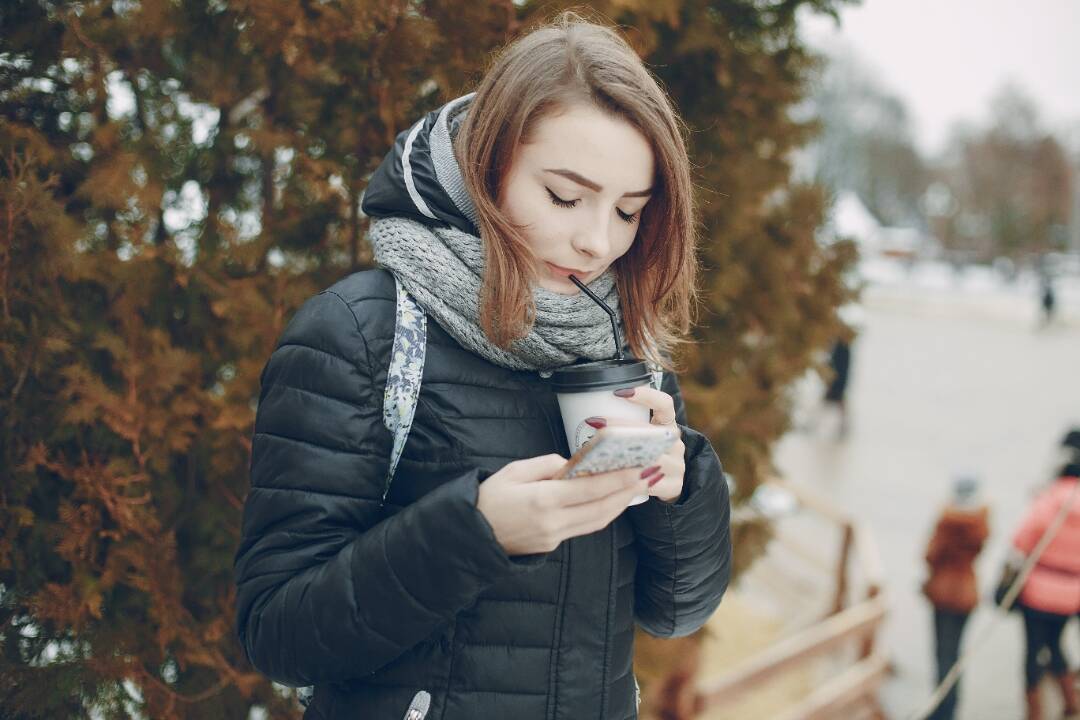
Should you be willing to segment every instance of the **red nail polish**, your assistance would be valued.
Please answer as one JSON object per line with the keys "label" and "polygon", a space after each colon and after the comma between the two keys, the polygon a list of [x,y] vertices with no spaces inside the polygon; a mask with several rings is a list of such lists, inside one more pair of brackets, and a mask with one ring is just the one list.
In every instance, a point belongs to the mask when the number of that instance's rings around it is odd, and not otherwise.
{"label": "red nail polish", "polygon": [[644,479],[652,475],[660,470],[660,466],[654,466],[647,468],[641,473],[640,478]]}
{"label": "red nail polish", "polygon": [[653,487],[662,480],[666,476],[662,473],[657,476],[648,482],[648,487]]}
{"label": "red nail polish", "polygon": [[592,417],[586,418],[585,422],[590,426],[596,429],[601,429],[606,427],[607,423],[605,419],[601,417],[596,417]]}
{"label": "red nail polish", "polygon": [[614,395],[625,398],[633,397],[635,393],[635,388],[625,388],[614,391]]}

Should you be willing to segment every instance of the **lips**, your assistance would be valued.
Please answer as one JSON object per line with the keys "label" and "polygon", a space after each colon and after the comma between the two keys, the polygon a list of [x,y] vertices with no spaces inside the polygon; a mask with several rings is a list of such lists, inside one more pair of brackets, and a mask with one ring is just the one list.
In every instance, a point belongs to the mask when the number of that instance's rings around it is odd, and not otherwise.
{"label": "lips", "polygon": [[583,280],[586,277],[593,273],[591,271],[587,271],[562,267],[546,261],[545,263],[550,271],[554,274],[560,277],[569,278],[570,275],[574,275]]}

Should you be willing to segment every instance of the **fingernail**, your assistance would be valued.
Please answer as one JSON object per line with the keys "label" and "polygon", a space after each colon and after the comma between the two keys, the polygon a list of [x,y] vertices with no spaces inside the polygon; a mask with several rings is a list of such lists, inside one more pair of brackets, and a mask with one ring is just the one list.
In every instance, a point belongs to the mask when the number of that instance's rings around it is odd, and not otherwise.
{"label": "fingernail", "polygon": [[607,423],[606,419],[602,417],[595,417],[589,417],[585,419],[585,423],[594,428],[599,429],[606,427]]}
{"label": "fingernail", "polygon": [[647,468],[641,473],[640,478],[644,479],[652,475],[660,470],[660,466],[654,466]]}
{"label": "fingernail", "polygon": [[650,480],[649,479],[648,486],[650,488],[654,486],[658,483],[666,476],[662,473]]}
{"label": "fingernail", "polygon": [[614,391],[614,395],[620,397],[627,398],[632,397],[635,393],[635,388],[625,388]]}

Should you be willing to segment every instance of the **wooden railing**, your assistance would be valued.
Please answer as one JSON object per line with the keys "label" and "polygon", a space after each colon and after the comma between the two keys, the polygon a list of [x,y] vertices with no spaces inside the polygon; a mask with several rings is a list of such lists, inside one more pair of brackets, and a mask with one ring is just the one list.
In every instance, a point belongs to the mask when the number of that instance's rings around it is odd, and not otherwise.
{"label": "wooden railing", "polygon": [[[864,526],[826,500],[797,485],[773,479],[773,484],[793,494],[803,509],[819,515],[842,532],[842,539],[836,565],[834,592],[830,611],[818,622],[765,648],[719,677],[699,684],[696,707],[710,713],[731,708],[782,675],[815,663],[825,656],[845,647],[856,648],[855,661],[777,716],[781,720],[819,720],[866,716],[880,719],[885,717],[877,699],[877,692],[888,671],[888,661],[876,643],[877,632],[887,612],[881,564],[873,538]],[[860,590],[855,601],[849,604],[849,597],[853,595],[851,570],[853,565],[859,570]]]}

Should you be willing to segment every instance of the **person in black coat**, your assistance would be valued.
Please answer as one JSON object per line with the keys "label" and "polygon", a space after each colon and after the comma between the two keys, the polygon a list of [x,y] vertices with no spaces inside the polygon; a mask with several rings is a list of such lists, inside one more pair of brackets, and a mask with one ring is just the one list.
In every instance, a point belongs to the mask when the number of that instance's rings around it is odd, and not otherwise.
{"label": "person in black coat", "polygon": [[1047,275],[1042,277],[1041,302],[1041,306],[1043,313],[1042,323],[1044,327],[1050,325],[1054,320],[1056,305],[1056,296],[1051,278]]}
{"label": "person in black coat", "polygon": [[849,427],[849,417],[846,399],[846,395],[849,378],[851,361],[851,342],[845,338],[838,338],[834,343],[830,352],[829,367],[833,374],[824,396],[824,403],[836,406],[840,414],[839,434],[842,438],[847,434]]}
{"label": "person in black coat", "polygon": [[[501,54],[475,93],[446,104],[403,132],[372,179],[363,200],[379,269],[353,274],[308,301],[291,320],[263,372],[242,538],[236,559],[238,636],[252,664],[270,678],[291,686],[315,686],[305,718],[626,719],[637,717],[637,691],[632,669],[634,624],[659,637],[683,636],[700,628],[718,607],[730,572],[729,499],[720,464],[707,438],[690,428],[669,353],[687,330],[696,277],[689,164],[677,119],[660,88],[616,32],[567,15],[517,41]],[[568,279],[572,273],[616,309],[628,351],[666,369],[660,389],[643,386],[619,395],[650,410],[652,424],[676,427],[681,438],[655,465],[574,480],[552,480],[570,452],[549,376],[555,367],[609,357],[614,349],[608,317]],[[399,283],[428,315],[422,378],[387,377],[397,325],[411,322],[395,301]],[[421,380],[415,416],[395,474],[388,478],[394,438],[383,422],[385,387]],[[644,492],[650,500],[628,508],[629,499]],[[602,428],[609,420],[597,415],[588,422]]]}

